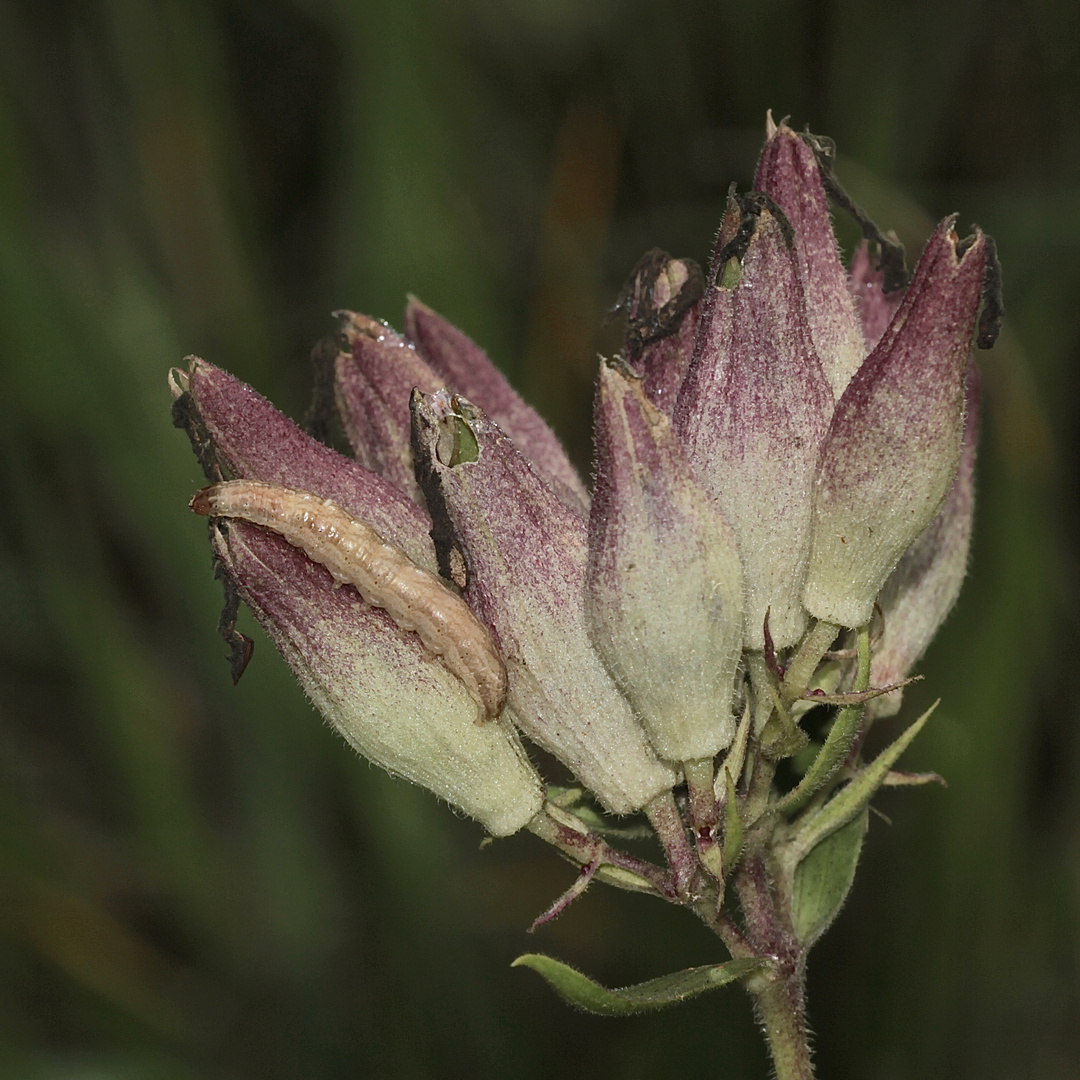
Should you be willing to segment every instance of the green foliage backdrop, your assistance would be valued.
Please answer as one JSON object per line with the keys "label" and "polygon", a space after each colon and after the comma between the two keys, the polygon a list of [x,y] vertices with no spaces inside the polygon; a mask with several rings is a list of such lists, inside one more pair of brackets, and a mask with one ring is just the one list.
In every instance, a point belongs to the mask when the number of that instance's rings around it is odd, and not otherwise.
{"label": "green foliage backdrop", "polygon": [[811,1010],[822,1077],[1075,1077],[1080,1053],[1080,740],[1077,736],[1076,418],[1080,279],[1080,43],[1068,2],[987,0],[728,4],[696,0],[4,0],[0,23],[0,1074],[34,1080],[342,1077],[765,1076],[766,1063],[743,996],[733,989],[639,1021],[574,1015],[511,959],[536,947],[559,954],[612,986],[723,958],[701,928],[648,900],[595,889],[533,941],[522,932],[573,874],[530,836],[478,850],[479,829],[357,759],[322,725],[260,634],[252,667],[234,689],[214,630],[220,603],[201,523],[185,509],[200,476],[183,436],[169,425],[165,370],[193,352],[234,371],[297,416],[307,404],[307,351],[343,305],[397,322],[406,292],[414,292],[478,338],[547,415],[587,470],[589,390],[597,353],[619,346],[601,318],[639,254],[653,245],[704,260],[729,180],[749,184],[767,108],[838,140],[842,176],[858,199],[915,250],[934,220],[955,209],[999,239],[1010,318],[998,349],[983,358],[988,403],[971,580],[903,714],[945,698],[909,761],[945,774],[950,787],[884,794],[848,908],[812,958]]}

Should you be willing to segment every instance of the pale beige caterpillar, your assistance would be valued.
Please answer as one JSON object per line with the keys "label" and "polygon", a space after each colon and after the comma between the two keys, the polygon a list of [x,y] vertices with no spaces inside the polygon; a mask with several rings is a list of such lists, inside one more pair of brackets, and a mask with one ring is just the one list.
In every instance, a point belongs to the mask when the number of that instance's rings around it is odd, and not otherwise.
{"label": "pale beige caterpillar", "polygon": [[329,571],[338,584],[352,584],[367,603],[385,610],[401,630],[416,632],[423,643],[464,685],[480,708],[479,723],[500,714],[507,694],[507,671],[489,630],[477,618],[464,601],[433,574],[416,565],[401,549],[383,539],[376,531],[334,503],[309,492],[248,480],[219,482],[196,493],[189,506],[196,514],[242,519],[274,531]]}

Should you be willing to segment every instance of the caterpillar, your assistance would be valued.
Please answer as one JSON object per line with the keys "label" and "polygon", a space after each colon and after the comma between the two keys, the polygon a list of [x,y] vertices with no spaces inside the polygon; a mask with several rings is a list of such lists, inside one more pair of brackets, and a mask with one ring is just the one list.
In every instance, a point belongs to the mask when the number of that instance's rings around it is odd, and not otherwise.
{"label": "caterpillar", "polygon": [[192,511],[203,516],[236,518],[256,524],[277,533],[331,573],[336,585],[351,584],[368,604],[385,610],[400,630],[416,632],[425,647],[461,681],[479,708],[478,724],[500,714],[507,694],[507,670],[490,631],[480,622],[467,604],[434,574],[416,565],[403,551],[335,503],[309,492],[250,480],[235,480],[214,484],[197,492],[189,504]]}

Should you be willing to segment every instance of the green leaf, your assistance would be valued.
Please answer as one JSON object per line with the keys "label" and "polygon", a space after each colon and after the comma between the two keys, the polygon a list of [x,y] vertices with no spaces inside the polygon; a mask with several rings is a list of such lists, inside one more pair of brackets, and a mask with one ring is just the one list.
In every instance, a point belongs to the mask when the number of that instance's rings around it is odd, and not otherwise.
{"label": "green leaf", "polygon": [[895,762],[907,748],[940,703],[936,702],[871,763],[858,772],[822,809],[813,814],[800,826],[795,836],[793,852],[797,861],[803,859],[826,837],[840,829],[859,814],[884,782]]}
{"label": "green leaf", "polygon": [[795,933],[801,944],[808,946],[818,939],[832,922],[847,896],[855,871],[868,821],[868,810],[864,810],[844,826],[829,835],[812,849],[799,864],[795,871],[792,901],[792,914]]}
{"label": "green leaf", "polygon": [[604,987],[568,965],[542,954],[526,954],[516,958],[511,967],[526,966],[539,973],[565,1001],[589,1013],[607,1016],[622,1016],[655,1010],[690,998],[740,979],[767,966],[768,960],[761,958],[737,959],[721,964],[695,967],[682,970],[629,987],[611,990]]}

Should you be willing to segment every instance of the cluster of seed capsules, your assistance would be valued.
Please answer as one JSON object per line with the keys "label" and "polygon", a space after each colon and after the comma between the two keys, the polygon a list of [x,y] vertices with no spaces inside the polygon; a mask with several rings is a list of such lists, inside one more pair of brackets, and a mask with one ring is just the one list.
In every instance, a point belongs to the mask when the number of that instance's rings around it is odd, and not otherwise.
{"label": "cluster of seed capsules", "polygon": [[[421,302],[408,302],[404,335],[359,314],[340,312],[341,332],[316,351],[322,373],[309,428],[317,434],[332,407],[356,456],[343,457],[284,416],[251,388],[201,359],[171,374],[177,422],[186,427],[212,484],[192,499],[192,510],[210,517],[213,550],[231,589],[250,606],[320,712],[364,757],[429,789],[502,837],[534,823],[551,805],[521,736],[548,751],[610,814],[659,813],[680,785],[703,775],[721,803],[726,790],[716,773],[734,746],[761,739],[772,710],[765,685],[812,635],[825,642],[884,615],[872,658],[871,683],[883,689],[904,679],[953,603],[964,575],[970,535],[978,392],[971,345],[991,346],[1001,314],[994,244],[981,232],[960,240],[949,217],[933,233],[909,281],[900,247],[850,204],[833,178],[831,144],[770,121],[753,193],[731,193],[706,275],[691,261],[652,252],[641,261],[622,296],[628,333],[623,356],[601,363],[597,386],[595,484],[590,494],[551,431],[472,341]],[[844,270],[829,218],[829,197],[852,209],[867,238]],[[899,689],[874,700],[876,713],[896,711]],[[241,667],[248,647],[225,620]]]}

